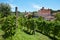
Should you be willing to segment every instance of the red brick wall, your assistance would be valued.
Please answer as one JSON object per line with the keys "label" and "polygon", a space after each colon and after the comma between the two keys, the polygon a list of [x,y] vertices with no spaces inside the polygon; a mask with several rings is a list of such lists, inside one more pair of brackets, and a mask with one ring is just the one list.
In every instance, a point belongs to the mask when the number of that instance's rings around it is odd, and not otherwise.
{"label": "red brick wall", "polygon": [[50,9],[42,9],[38,11],[38,16],[42,16],[43,17],[51,15],[51,13]]}

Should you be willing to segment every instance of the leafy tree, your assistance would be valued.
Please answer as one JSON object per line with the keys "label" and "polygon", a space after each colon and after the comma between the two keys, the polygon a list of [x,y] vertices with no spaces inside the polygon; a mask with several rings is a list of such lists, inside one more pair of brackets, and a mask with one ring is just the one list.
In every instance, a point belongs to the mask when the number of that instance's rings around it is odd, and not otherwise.
{"label": "leafy tree", "polygon": [[58,13],[54,16],[57,18],[55,19],[60,21],[60,13]]}
{"label": "leafy tree", "polygon": [[2,15],[2,17],[8,17],[6,16],[10,15],[11,9],[10,5],[6,3],[0,3],[0,12]]}

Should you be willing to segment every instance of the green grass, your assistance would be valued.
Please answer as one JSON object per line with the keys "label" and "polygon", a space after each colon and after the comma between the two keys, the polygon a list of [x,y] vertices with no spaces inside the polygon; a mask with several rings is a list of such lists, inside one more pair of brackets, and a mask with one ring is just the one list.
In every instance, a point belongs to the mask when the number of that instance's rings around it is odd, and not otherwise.
{"label": "green grass", "polygon": [[4,40],[5,39],[1,36],[5,33],[0,29],[0,40]]}
{"label": "green grass", "polygon": [[16,33],[12,38],[12,40],[52,40],[46,36],[36,32],[36,34],[35,35],[31,35],[27,34],[19,29],[17,29]]}
{"label": "green grass", "polygon": [[[40,33],[35,32],[37,33],[35,35],[31,35],[27,34],[23,31],[19,29],[18,30],[17,28],[16,33],[13,37],[12,35],[12,39],[10,38],[5,39],[8,40],[51,40],[51,39],[44,35]],[[1,30],[0,30],[0,40],[4,40],[2,36],[1,35],[3,35],[5,33]]]}

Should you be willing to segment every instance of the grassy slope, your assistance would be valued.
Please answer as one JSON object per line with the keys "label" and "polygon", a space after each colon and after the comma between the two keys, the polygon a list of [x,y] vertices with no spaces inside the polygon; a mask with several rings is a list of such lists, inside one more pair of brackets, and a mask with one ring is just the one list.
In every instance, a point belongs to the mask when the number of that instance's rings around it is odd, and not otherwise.
{"label": "grassy slope", "polygon": [[19,29],[17,29],[17,31],[15,35],[14,35],[12,39],[15,40],[52,40],[48,38],[48,37],[36,32],[36,34],[34,35],[30,35],[25,33]]}
{"label": "grassy slope", "polygon": [[4,40],[2,36],[4,33],[1,29],[1,23],[0,26],[0,40]]}
{"label": "grassy slope", "polygon": [[2,36],[4,33],[0,28],[0,40],[4,40]]}

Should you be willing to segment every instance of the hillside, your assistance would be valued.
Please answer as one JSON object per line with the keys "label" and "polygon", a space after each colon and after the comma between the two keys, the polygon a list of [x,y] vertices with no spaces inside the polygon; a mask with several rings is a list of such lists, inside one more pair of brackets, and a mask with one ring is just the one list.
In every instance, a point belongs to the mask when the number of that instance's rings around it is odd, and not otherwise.
{"label": "hillside", "polygon": [[[13,37],[12,40],[52,40],[49,38],[48,37],[36,32],[36,34],[35,35],[31,35],[27,34],[21,30],[19,29],[17,29],[16,33]],[[8,40],[8,39],[7,38],[7,40]]]}

